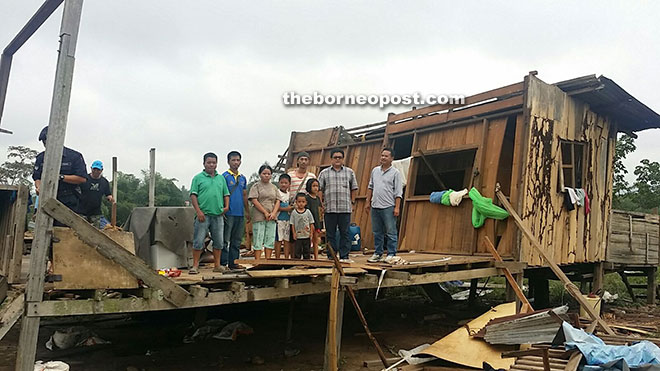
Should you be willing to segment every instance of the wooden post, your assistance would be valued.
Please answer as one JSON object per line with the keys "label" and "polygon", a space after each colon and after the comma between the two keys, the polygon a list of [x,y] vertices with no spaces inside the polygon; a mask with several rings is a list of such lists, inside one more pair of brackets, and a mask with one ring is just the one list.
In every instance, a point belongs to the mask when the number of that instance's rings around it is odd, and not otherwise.
{"label": "wooden post", "polygon": [[477,293],[478,283],[479,280],[476,277],[475,279],[471,279],[470,284],[468,300],[468,304],[472,304],[475,302]]}
{"label": "wooden post", "polygon": [[[40,190],[40,202],[52,200],[56,197],[68,116],[76,46],[82,10],[83,0],[65,0],[60,33],[60,42],[49,121],[49,125]],[[31,250],[29,274],[26,289],[26,304],[42,302],[47,256],[51,241],[51,233],[53,220],[40,208],[37,214],[35,226],[35,234]],[[16,371],[32,371],[34,367],[40,317],[23,317],[16,363]]]}
{"label": "wooden post", "polygon": [[592,281],[592,292],[596,292],[599,290],[603,289],[604,277],[604,263],[602,262],[598,262],[594,264],[593,278]]}
{"label": "wooden post", "polygon": [[26,223],[27,206],[28,200],[30,196],[28,187],[25,185],[18,185],[17,199],[14,208],[14,230],[12,248],[11,252],[8,252],[10,255],[7,278],[9,283],[19,283],[20,277],[24,244],[24,235]]}
{"label": "wooden post", "polygon": [[614,331],[610,328],[608,324],[600,318],[600,314],[596,312],[594,308],[587,302],[580,291],[570,280],[556,263],[544,251],[540,243],[529,229],[524,224],[517,212],[513,208],[503,193],[499,189],[496,193],[498,198],[504,207],[509,213],[518,227],[528,239],[531,243],[532,247],[536,250],[548,266],[564,285],[568,293],[575,298],[578,302],[587,312],[593,321],[597,322],[609,335],[615,335]]}
{"label": "wooden post", "polygon": [[340,288],[339,282],[340,276],[339,272],[337,268],[333,268],[331,281],[330,300],[327,329],[324,369],[326,371],[338,371],[338,365],[337,328],[338,326],[338,300]]}
{"label": "wooden post", "polygon": [[657,270],[657,267],[652,267],[647,269],[647,303],[655,305],[656,303],[656,287],[655,278]]}
{"label": "wooden post", "polygon": [[149,180],[149,207],[155,207],[155,180],[156,182],[155,175],[155,153],[156,149],[151,147],[150,152],[150,170],[149,175],[150,173]]}
{"label": "wooden post", "polygon": [[116,226],[117,210],[117,189],[118,185],[117,172],[117,157],[112,157],[112,177],[113,181],[112,192],[113,202],[111,206],[112,207],[111,212],[111,224],[113,227]]}

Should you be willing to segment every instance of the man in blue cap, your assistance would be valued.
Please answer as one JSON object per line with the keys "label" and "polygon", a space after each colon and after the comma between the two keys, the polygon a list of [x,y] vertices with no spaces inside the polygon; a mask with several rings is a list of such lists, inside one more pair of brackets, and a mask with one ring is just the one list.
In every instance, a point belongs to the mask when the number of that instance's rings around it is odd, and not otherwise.
{"label": "man in blue cap", "polygon": [[[81,194],[80,185],[86,181],[86,166],[82,154],[74,150],[67,147],[63,147],[62,157],[57,194],[57,199],[75,212],[79,212],[79,202]],[[37,195],[39,195],[42,175],[45,151],[43,151],[36,156],[34,171],[32,175],[34,182]],[[45,126],[40,133],[39,139],[45,147],[47,138],[48,126]],[[54,225],[61,225],[58,222]]]}
{"label": "man in blue cap", "polygon": [[103,197],[113,204],[114,201],[108,180],[102,176],[103,164],[100,160],[95,160],[91,166],[91,173],[87,174],[86,178],[86,182],[81,185],[82,191],[82,196],[80,206],[80,212],[87,220],[91,224],[101,229],[100,221],[102,217],[101,206]]}

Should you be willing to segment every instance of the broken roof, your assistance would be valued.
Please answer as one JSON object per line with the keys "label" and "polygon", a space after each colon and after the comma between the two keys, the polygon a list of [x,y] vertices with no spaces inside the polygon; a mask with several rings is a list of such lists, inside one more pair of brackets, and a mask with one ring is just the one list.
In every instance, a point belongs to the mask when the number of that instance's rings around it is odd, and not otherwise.
{"label": "broken roof", "polygon": [[589,104],[591,110],[597,113],[609,116],[618,122],[619,126],[618,130],[625,132],[633,132],[653,128],[660,128],[660,115],[642,103],[627,92],[612,80],[603,76],[590,75],[559,82],[554,84],[569,95],[581,100]]}

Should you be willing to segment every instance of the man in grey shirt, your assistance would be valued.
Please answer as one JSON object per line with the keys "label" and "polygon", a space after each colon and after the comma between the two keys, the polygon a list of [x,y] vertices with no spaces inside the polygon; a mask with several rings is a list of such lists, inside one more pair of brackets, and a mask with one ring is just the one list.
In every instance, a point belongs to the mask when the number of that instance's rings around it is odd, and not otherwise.
{"label": "man in grey shirt", "polygon": [[[350,221],[358,188],[358,185],[355,174],[352,169],[344,166],[344,151],[340,149],[334,149],[330,151],[332,166],[321,171],[318,179],[325,211],[324,219],[326,228],[326,238],[333,249],[340,254],[340,260],[343,262],[352,262],[349,258],[350,247],[348,238]],[[339,241],[336,241],[336,232],[339,228],[340,236]],[[328,258],[331,254],[328,250]]]}
{"label": "man in grey shirt", "polygon": [[[376,167],[372,170],[368,187],[365,209],[368,213],[371,211],[372,228],[374,236],[375,252],[372,257],[367,260],[370,262],[390,262],[396,255],[398,239],[397,232],[396,219],[400,213],[400,206],[403,190],[401,174],[396,168],[392,167],[393,153],[390,148],[385,148],[381,151],[380,162],[381,165]],[[387,249],[387,255],[383,260],[384,249],[385,245]]]}

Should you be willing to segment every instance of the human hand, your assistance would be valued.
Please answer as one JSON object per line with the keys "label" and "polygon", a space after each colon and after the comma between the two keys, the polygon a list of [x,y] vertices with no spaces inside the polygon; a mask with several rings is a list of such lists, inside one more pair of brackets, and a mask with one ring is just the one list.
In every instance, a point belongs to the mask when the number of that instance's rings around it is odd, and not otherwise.
{"label": "human hand", "polygon": [[371,210],[370,203],[371,202],[366,202],[365,207],[364,205],[364,209],[366,213],[370,213],[370,208]]}
{"label": "human hand", "polygon": [[202,223],[205,222],[205,216],[203,212],[199,211],[198,213],[197,211],[197,220]]}
{"label": "human hand", "polygon": [[400,212],[399,208],[396,208],[395,206],[393,214],[396,217],[398,217],[400,213]]}

